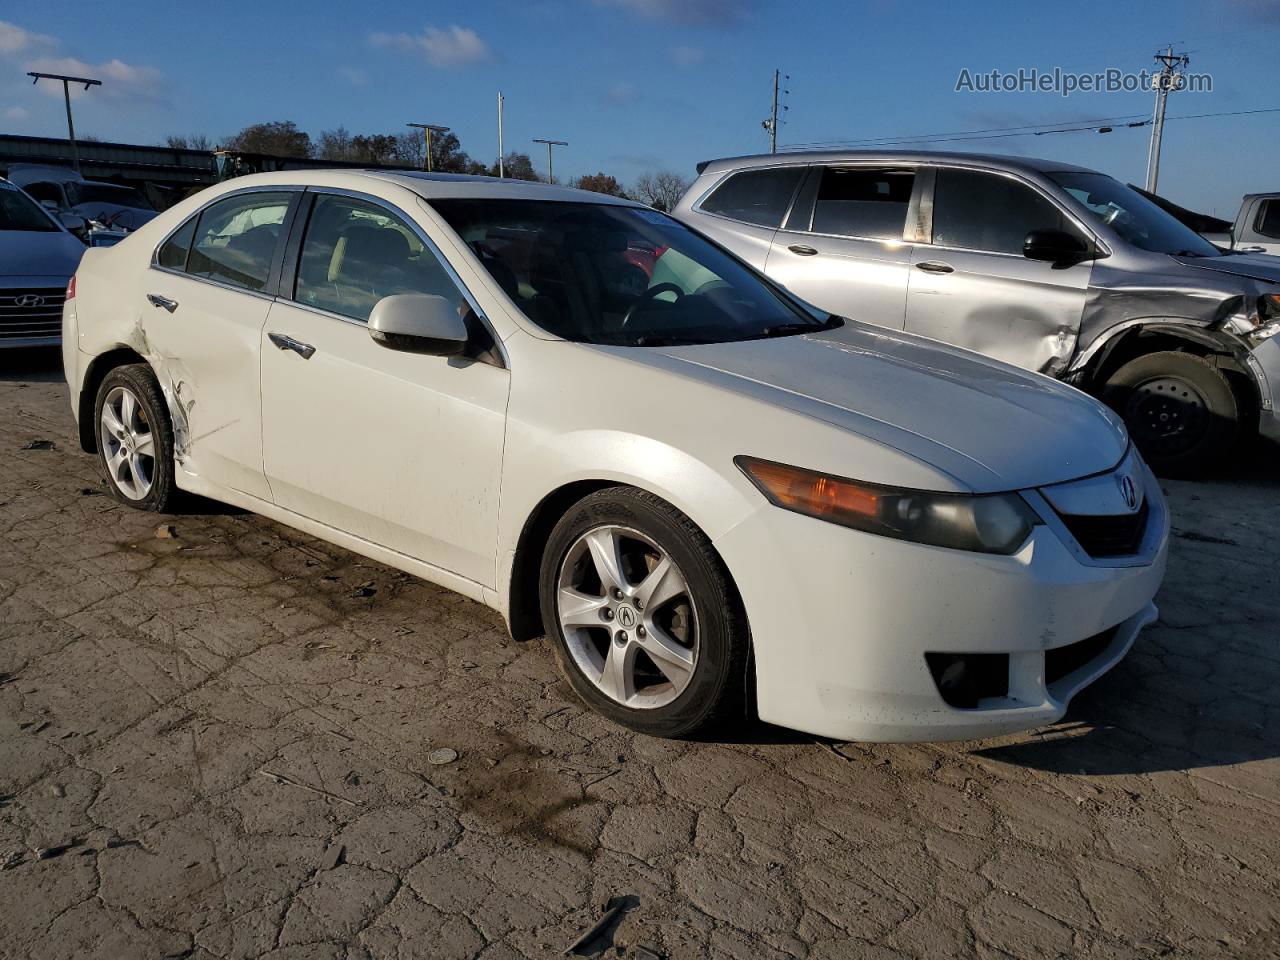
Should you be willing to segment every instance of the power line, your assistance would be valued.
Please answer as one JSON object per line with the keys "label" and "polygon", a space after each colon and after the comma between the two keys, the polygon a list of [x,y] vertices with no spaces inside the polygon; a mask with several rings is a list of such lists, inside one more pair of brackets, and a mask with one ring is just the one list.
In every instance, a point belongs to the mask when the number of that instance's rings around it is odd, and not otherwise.
{"label": "power line", "polygon": [[[1135,127],[1144,127],[1152,122],[1152,118],[1144,114],[1129,115],[1077,121],[1064,121],[1057,123],[1029,124],[1018,126],[892,137],[822,141],[787,145],[779,149],[786,151],[824,147],[832,148],[910,143],[997,139],[1011,137],[1089,131],[1113,124]],[[1182,120],[1275,113],[1280,112],[1280,107],[1220,112],[1190,115],[1168,116],[1165,120]],[[1072,123],[1076,126],[1063,126]]]}

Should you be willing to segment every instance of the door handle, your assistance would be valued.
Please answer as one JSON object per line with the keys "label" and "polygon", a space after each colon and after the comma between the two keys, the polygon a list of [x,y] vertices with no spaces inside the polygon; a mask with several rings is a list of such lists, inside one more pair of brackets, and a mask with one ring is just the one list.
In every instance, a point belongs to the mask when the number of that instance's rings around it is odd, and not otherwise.
{"label": "door handle", "polygon": [[940,274],[946,274],[954,272],[954,268],[950,265],[942,262],[934,261],[926,261],[915,264],[916,268],[929,273]]}
{"label": "door handle", "polygon": [[153,293],[148,293],[146,296],[148,301],[155,307],[162,308],[171,313],[175,311],[178,306],[178,301]]}
{"label": "door handle", "polygon": [[788,250],[793,253],[802,256],[811,256],[815,255],[820,251],[810,246],[801,244],[789,245]]}
{"label": "door handle", "polygon": [[286,335],[272,332],[267,334],[272,343],[281,350],[291,350],[297,353],[304,359],[310,359],[317,350],[314,346],[304,343]]}

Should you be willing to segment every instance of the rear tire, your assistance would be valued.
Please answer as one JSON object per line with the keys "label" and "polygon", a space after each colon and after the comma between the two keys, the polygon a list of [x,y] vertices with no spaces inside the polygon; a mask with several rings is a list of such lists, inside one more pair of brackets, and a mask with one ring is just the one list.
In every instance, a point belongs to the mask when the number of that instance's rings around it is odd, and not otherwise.
{"label": "rear tire", "polygon": [[145,363],[116,367],[106,375],[99,388],[94,408],[94,428],[100,460],[113,495],[128,506],[145,511],[170,512],[179,495],[175,482],[172,428],[165,402],[154,374]]}
{"label": "rear tire", "polygon": [[[633,488],[617,487],[595,492],[572,506],[552,530],[541,562],[539,591],[544,627],[555,648],[566,678],[583,701],[606,718],[644,734],[675,738],[704,733],[727,720],[744,718],[749,646],[745,612],[725,566],[703,532],[684,514],[658,497]],[[607,573],[612,555],[617,576]]]}
{"label": "rear tire", "polygon": [[1105,384],[1101,398],[1124,419],[1135,444],[1157,474],[1172,477],[1199,477],[1212,470],[1230,455],[1241,432],[1242,409],[1224,373],[1207,359],[1188,353],[1166,351],[1141,356],[1120,367]]}

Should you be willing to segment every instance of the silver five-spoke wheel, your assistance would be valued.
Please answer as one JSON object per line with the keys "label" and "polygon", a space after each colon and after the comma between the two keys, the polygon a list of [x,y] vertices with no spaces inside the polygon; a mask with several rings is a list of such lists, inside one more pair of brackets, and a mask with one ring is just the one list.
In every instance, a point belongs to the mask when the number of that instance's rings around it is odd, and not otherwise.
{"label": "silver five-spoke wheel", "polygon": [[698,614],[684,575],[669,554],[643,533],[620,525],[602,525],[585,532],[571,545],[560,568],[556,592],[556,613],[570,654],[582,673],[604,694],[619,704],[633,708],[657,708],[673,702],[687,688],[697,665],[699,649]]}
{"label": "silver five-spoke wheel", "polygon": [[99,427],[101,448],[111,480],[123,495],[132,500],[143,500],[151,490],[155,477],[155,438],[145,412],[137,396],[127,387],[115,386],[107,395],[102,405]]}

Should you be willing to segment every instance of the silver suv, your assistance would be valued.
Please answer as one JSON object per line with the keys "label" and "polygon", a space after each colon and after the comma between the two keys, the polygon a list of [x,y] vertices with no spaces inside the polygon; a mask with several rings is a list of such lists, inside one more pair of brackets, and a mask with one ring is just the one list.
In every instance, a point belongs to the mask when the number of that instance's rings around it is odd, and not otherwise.
{"label": "silver suv", "polygon": [[1227,254],[1131,189],[1104,174],[1054,161],[964,154],[827,152],[740,157],[706,162],[673,214],[822,310],[964,346],[1012,364],[1066,380],[1103,398],[1125,418],[1133,438],[1154,466],[1168,474],[1194,474],[1217,462],[1254,429],[1280,440],[1280,336],[1280,257]]}

